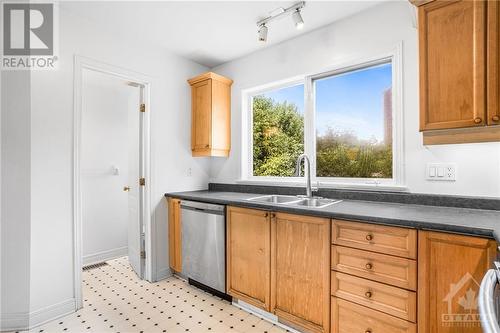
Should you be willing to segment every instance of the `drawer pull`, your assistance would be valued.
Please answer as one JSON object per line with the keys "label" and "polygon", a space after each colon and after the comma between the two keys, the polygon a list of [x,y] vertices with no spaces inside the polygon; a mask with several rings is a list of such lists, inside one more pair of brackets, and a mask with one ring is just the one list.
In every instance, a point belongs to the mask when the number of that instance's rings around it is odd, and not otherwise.
{"label": "drawer pull", "polygon": [[492,119],[495,123],[496,122],[500,121],[500,116],[496,115],[492,117]]}
{"label": "drawer pull", "polygon": [[367,270],[371,270],[373,268],[373,264],[371,263],[367,263],[365,266],[365,267]]}
{"label": "drawer pull", "polygon": [[372,333],[372,330],[368,329],[364,332],[367,333]]}
{"label": "drawer pull", "polygon": [[372,297],[372,292],[371,291],[368,291],[365,293],[365,297],[369,299]]}
{"label": "drawer pull", "polygon": [[483,118],[478,117],[474,119],[474,123],[479,124],[481,124],[483,120],[481,119]]}
{"label": "drawer pull", "polygon": [[371,234],[367,234],[366,237],[367,242],[368,241],[372,241],[373,239],[373,235]]}

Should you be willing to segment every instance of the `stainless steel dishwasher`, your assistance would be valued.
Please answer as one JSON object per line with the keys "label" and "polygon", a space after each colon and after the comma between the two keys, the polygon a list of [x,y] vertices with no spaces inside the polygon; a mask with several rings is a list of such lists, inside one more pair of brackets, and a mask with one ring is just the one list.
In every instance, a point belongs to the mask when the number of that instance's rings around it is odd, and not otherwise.
{"label": "stainless steel dishwasher", "polygon": [[216,294],[221,297],[228,298],[226,294],[225,271],[225,206],[191,201],[187,201],[181,200],[182,241],[182,270],[181,274],[188,279],[189,283]]}

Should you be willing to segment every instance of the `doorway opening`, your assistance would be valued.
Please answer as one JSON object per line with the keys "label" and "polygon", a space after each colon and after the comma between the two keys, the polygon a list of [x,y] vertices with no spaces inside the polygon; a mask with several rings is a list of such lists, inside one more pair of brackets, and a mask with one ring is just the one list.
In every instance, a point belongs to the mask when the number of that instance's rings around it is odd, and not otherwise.
{"label": "doorway opening", "polygon": [[84,59],[77,59],[75,69],[75,258],[75,288],[76,310],[82,307],[82,269],[117,258],[124,257],[139,279],[151,279],[151,256],[147,255],[151,247],[151,214],[149,206],[150,187],[149,134],[149,118],[147,110],[149,91],[149,82],[133,73],[126,73],[122,70],[92,66]]}

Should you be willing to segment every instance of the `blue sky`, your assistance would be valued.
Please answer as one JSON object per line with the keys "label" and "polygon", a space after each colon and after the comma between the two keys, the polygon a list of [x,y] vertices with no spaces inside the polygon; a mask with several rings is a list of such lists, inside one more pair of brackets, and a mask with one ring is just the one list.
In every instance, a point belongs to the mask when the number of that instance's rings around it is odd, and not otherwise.
{"label": "blue sky", "polygon": [[[381,65],[322,79],[316,81],[316,127],[319,135],[323,134],[329,127],[339,131],[352,131],[360,138],[367,139],[374,137],[379,141],[383,141],[383,92],[392,86],[392,69],[390,64]],[[273,98],[277,102],[285,102],[297,104],[299,112],[304,113],[304,85],[300,85],[269,92],[262,95]]]}

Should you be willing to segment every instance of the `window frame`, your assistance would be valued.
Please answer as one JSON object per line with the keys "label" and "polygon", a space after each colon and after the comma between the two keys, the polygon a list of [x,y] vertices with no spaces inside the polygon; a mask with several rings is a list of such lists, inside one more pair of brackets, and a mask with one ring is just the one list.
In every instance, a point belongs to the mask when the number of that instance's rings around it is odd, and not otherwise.
{"label": "window frame", "polygon": [[[258,183],[272,185],[303,185],[306,177],[287,177],[253,176],[253,97],[262,93],[302,84],[304,85],[304,153],[311,158],[311,177],[313,184],[322,187],[365,189],[376,189],[399,191],[406,190],[405,184],[404,165],[403,110],[403,100],[402,93],[403,89],[402,72],[402,44],[400,43],[392,50],[369,57],[353,57],[349,60],[337,64],[311,74],[299,76],[249,89],[242,90],[242,149],[241,170],[239,183]],[[392,85],[393,167],[393,178],[356,178],[334,177],[316,177],[316,151],[315,100],[314,81],[320,79],[340,74],[384,64],[391,63],[392,71]]]}

